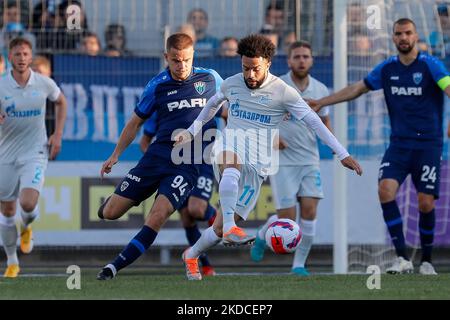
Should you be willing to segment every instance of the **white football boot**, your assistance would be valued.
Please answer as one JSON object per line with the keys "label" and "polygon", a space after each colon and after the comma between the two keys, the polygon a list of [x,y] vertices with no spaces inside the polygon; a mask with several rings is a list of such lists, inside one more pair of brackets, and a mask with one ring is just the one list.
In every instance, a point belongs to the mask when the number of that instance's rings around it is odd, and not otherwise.
{"label": "white football boot", "polygon": [[414,270],[412,262],[407,260],[402,257],[397,257],[394,261],[393,265],[385,271],[389,274],[396,274],[413,273]]}
{"label": "white football boot", "polygon": [[425,275],[437,275],[437,274],[432,264],[428,262],[424,261],[420,266],[419,271],[420,274]]}

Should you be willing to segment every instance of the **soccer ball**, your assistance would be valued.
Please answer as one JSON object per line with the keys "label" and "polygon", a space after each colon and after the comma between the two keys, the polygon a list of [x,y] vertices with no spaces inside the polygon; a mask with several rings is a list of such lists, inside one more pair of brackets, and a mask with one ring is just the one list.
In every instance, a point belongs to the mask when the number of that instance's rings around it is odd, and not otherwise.
{"label": "soccer ball", "polygon": [[294,252],[300,243],[302,238],[302,234],[300,228],[296,222],[289,219],[279,219],[269,225],[269,226],[265,236],[266,243],[273,252],[277,254],[283,254],[290,253]]}

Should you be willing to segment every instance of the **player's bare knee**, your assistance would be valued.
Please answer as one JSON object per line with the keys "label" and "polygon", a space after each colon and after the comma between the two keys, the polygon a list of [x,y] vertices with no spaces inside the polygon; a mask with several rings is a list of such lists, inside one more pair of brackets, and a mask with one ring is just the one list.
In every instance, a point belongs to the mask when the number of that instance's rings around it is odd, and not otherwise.
{"label": "player's bare knee", "polygon": [[30,212],[34,211],[35,208],[37,204],[31,201],[25,200],[20,200],[20,205],[22,209],[26,212]]}
{"label": "player's bare knee", "polygon": [[197,205],[199,204],[197,203],[192,203],[194,204],[189,203],[188,207],[189,215],[194,218],[196,219],[200,219],[203,218],[206,210],[206,206]]}
{"label": "player's bare knee", "polygon": [[13,217],[15,215],[16,211],[17,210],[13,207],[15,206],[2,206],[2,207],[1,213],[6,217]]}
{"label": "player's bare knee", "polygon": [[423,213],[427,213],[431,212],[434,208],[435,206],[434,199],[419,199],[418,208],[419,206],[419,211]]}
{"label": "player's bare knee", "polygon": [[383,203],[389,202],[395,200],[395,192],[393,189],[386,186],[382,184],[380,184],[378,188],[378,193],[380,201]]}

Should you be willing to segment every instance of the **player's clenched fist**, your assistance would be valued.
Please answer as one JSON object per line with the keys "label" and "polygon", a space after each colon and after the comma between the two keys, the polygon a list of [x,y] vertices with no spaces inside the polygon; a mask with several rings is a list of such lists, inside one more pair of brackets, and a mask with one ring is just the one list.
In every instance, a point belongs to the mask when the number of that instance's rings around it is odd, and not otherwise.
{"label": "player's clenched fist", "polygon": [[176,142],[174,142],[174,146],[187,143],[191,141],[192,141],[193,137],[191,133],[187,130],[182,130],[182,131],[175,135],[176,136],[172,139]]}
{"label": "player's clenched fist", "polygon": [[101,175],[102,179],[105,173],[108,174],[110,173],[113,165],[114,165],[118,162],[118,158],[116,156],[112,156],[106,160],[103,165],[101,171]]}
{"label": "player's clenched fist", "polygon": [[355,160],[350,156],[347,157],[340,161],[341,162],[343,166],[352,170],[356,171],[357,174],[361,176],[362,174],[362,169],[358,162]]}

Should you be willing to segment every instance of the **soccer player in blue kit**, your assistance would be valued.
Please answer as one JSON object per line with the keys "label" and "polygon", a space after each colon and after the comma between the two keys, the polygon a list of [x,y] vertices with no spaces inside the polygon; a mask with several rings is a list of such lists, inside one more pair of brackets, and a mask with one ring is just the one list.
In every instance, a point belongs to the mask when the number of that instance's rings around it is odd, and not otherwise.
{"label": "soccer player in blue kit", "polygon": [[[97,276],[97,280],[108,280],[114,278],[118,271],[132,263],[147,250],[154,241],[160,229],[172,213],[183,205],[195,184],[198,174],[197,167],[192,163],[174,164],[172,154],[173,145],[172,136],[179,129],[188,128],[198,115],[209,98],[215,94],[222,81],[220,77],[214,70],[192,67],[194,51],[192,39],[187,34],[177,33],[167,38],[165,58],[169,67],[152,79],[147,85],[136,107],[135,112],[124,128],[115,149],[109,159],[104,162],[101,171],[101,176],[111,172],[112,167],[118,162],[119,157],[129,144],[133,141],[145,120],[156,113],[158,132],[156,139],[149,147],[137,165],[131,170],[117,187],[114,193],[99,207],[98,214],[101,219],[115,220],[122,216],[133,206],[137,205],[157,191],[155,201],[146,219],[144,226],[119,255],[102,269]],[[214,121],[210,121],[207,129],[215,127]]]}
{"label": "soccer player in blue kit", "polygon": [[378,192],[384,218],[398,257],[386,272],[391,274],[410,273],[415,269],[407,254],[402,219],[396,200],[397,191],[409,173],[417,191],[419,210],[419,225],[422,256],[419,272],[426,275],[437,275],[432,264],[431,256],[434,237],[435,217],[435,201],[439,196],[440,164],[443,147],[443,111],[444,97],[442,90],[450,97],[450,76],[443,64],[436,58],[418,51],[416,47],[418,39],[415,23],[411,19],[403,18],[395,22],[393,28],[393,39],[399,55],[390,57],[375,67],[365,79],[345,88],[330,96],[314,101],[309,101],[310,106],[317,111],[324,106],[354,99],[371,90],[383,89],[391,124],[390,144],[384,155],[379,172]]}
{"label": "soccer player in blue kit", "polygon": [[[193,189],[184,203],[178,210],[181,216],[181,220],[188,242],[192,246],[200,238],[201,234],[196,221],[206,221],[210,227],[213,224],[217,210],[209,202],[213,192],[215,178],[212,165],[207,163],[195,164],[198,168],[199,174]],[[148,147],[152,142],[157,133],[156,113],[143,124],[143,134],[140,141],[140,145],[141,151],[145,153]],[[215,271],[208,258],[206,252],[199,257],[202,267],[201,271],[204,276],[215,276]],[[222,118],[226,119],[227,115],[227,108],[223,107],[218,113]]]}

